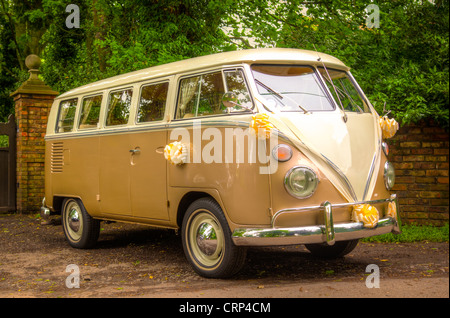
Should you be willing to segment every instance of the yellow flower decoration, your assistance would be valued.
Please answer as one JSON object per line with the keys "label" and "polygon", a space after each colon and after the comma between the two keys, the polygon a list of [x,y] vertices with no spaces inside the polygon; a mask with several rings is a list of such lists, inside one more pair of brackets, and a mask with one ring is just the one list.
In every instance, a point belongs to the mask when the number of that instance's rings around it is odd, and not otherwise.
{"label": "yellow flower decoration", "polygon": [[272,123],[271,123],[269,119],[269,115],[268,115],[264,113],[260,113],[253,116],[252,115],[252,120],[250,124],[250,131],[254,133],[260,138],[269,138],[270,136],[271,130],[275,128],[274,127]]}
{"label": "yellow flower decoration", "polygon": [[393,202],[389,202],[387,214],[388,217],[390,217],[395,220],[397,217],[397,213],[396,204]]}
{"label": "yellow flower decoration", "polygon": [[361,204],[353,207],[353,220],[357,222],[363,222],[363,226],[367,228],[374,228],[377,224],[379,220],[379,214],[378,210],[374,207],[368,204]]}
{"label": "yellow flower decoration", "polygon": [[165,146],[164,151],[164,157],[173,164],[178,165],[180,165],[186,162],[187,162],[187,147],[179,142],[177,141],[176,141]]}
{"label": "yellow flower decoration", "polygon": [[382,131],[382,135],[383,139],[385,139],[393,137],[396,133],[399,128],[399,126],[398,122],[394,119],[390,119],[386,116],[384,116],[379,119],[379,121]]}

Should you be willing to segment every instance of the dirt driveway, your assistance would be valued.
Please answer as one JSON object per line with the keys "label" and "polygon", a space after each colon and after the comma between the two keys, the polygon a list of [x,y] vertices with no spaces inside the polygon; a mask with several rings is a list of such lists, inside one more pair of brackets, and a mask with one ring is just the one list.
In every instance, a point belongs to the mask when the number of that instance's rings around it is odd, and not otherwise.
{"label": "dirt driveway", "polygon": [[[60,225],[42,225],[39,219],[24,215],[0,215],[0,298],[28,297],[51,298],[57,297],[70,298],[162,297],[183,298],[263,298],[362,297],[392,298],[401,297],[449,297],[449,243],[382,244],[360,243],[354,251],[344,258],[336,260],[323,260],[315,258],[302,246],[295,246],[275,248],[249,248],[246,266],[236,277],[227,280],[205,279],[195,274],[184,257],[180,237],[172,231],[120,223],[103,224],[99,241],[95,249],[79,250],[71,248],[65,241]],[[373,285],[377,281],[373,278],[374,270],[366,270],[371,263],[376,265],[380,275],[379,288],[367,288],[366,282]],[[75,280],[76,268],[79,272],[79,281]]]}

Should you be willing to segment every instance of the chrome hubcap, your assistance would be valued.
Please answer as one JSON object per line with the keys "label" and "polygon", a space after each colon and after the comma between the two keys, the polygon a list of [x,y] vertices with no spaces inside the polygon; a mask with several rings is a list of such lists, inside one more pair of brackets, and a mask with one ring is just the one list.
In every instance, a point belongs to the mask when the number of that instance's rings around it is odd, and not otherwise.
{"label": "chrome hubcap", "polygon": [[68,222],[69,226],[74,232],[78,232],[80,228],[80,223],[79,212],[74,208],[72,208],[69,213],[68,218]]}
{"label": "chrome hubcap", "polygon": [[65,208],[65,214],[64,221],[67,233],[71,240],[75,241],[79,241],[81,238],[83,230],[82,217],[81,209],[76,201],[70,201]]}
{"label": "chrome hubcap", "polygon": [[201,267],[213,267],[220,263],[220,261],[224,252],[225,245],[224,241],[223,232],[219,222],[215,217],[208,212],[199,212],[192,217],[189,229],[188,238],[191,252]]}
{"label": "chrome hubcap", "polygon": [[217,237],[216,232],[211,224],[206,223],[202,223],[199,227],[198,229],[197,236],[197,244],[200,251],[206,255],[209,256],[213,255],[214,253],[217,249]]}

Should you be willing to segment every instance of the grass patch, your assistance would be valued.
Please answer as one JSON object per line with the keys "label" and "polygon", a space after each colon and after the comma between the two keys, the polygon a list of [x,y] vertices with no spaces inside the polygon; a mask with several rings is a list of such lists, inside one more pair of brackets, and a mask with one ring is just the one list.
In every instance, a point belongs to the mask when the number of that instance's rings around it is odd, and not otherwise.
{"label": "grass patch", "polygon": [[5,148],[9,147],[9,137],[6,135],[0,135],[0,148]]}
{"label": "grass patch", "polygon": [[444,226],[440,227],[425,225],[404,225],[401,227],[402,233],[398,235],[395,235],[391,233],[381,235],[362,239],[361,242],[378,242],[382,243],[403,242],[401,243],[416,242],[426,241],[433,242],[449,242],[449,225],[448,223]]}

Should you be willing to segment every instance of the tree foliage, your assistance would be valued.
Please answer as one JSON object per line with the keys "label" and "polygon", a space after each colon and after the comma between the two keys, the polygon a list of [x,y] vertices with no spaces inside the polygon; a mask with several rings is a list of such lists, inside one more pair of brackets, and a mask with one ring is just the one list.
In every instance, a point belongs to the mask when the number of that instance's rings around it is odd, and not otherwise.
{"label": "tree foliage", "polygon": [[291,0],[282,1],[274,0],[148,0],[144,1],[130,0],[83,0],[71,1],[80,8],[80,28],[67,28],[65,22],[69,14],[66,10],[67,0],[0,0],[0,121],[14,110],[9,94],[28,77],[24,63],[25,57],[31,53],[38,54],[43,60],[41,75],[52,88],[60,92],[100,79],[122,73],[186,58],[228,50],[258,47],[288,47],[318,50],[338,57],[351,67],[354,75],[380,114],[385,106],[395,118],[403,123],[432,119],[448,128],[448,96],[449,0],[422,1],[416,0],[380,0],[374,3],[379,10],[379,27],[368,28],[368,0],[325,0],[317,1]]}
{"label": "tree foliage", "polygon": [[151,66],[211,53],[232,49],[221,27],[224,16],[231,0],[148,0],[144,1],[130,0],[125,1],[105,0],[80,0],[71,2],[79,6],[80,18],[80,28],[67,28],[66,23],[68,2],[60,0],[0,0],[0,82],[1,86],[0,99],[0,120],[4,120],[8,113],[14,112],[9,94],[28,77],[24,61],[27,54],[37,54],[42,58],[41,75],[49,86],[61,93],[75,87],[100,79]]}
{"label": "tree foliage", "polygon": [[[448,128],[449,114],[448,108],[449,102],[449,1],[381,0],[376,2],[379,13],[379,27],[368,28],[372,12],[367,9],[368,0],[325,0],[318,2],[308,2],[300,0],[290,0],[286,2],[255,0],[249,6],[247,2],[241,2],[236,9],[240,24],[247,36],[252,36],[256,39],[255,46],[270,46],[300,48],[315,50],[331,54],[339,58],[352,68],[352,72],[380,114],[384,113],[384,108],[403,123],[417,122],[424,119],[432,119]],[[249,47],[248,42],[243,41],[240,47]]]}

